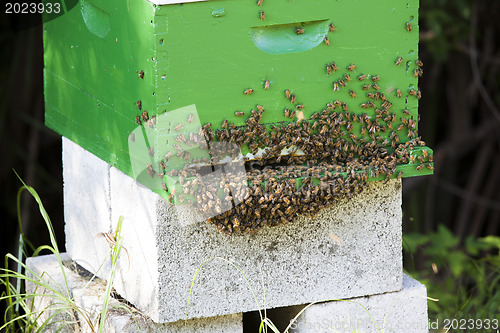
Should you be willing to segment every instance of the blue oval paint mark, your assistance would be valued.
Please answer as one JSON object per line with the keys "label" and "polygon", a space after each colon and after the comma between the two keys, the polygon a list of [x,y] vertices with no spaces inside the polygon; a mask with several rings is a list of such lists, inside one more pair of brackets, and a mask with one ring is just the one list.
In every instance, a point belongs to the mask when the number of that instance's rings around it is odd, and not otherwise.
{"label": "blue oval paint mark", "polygon": [[217,18],[225,16],[226,13],[224,8],[220,8],[213,10],[212,15],[215,18]]}
{"label": "blue oval paint mark", "polygon": [[[274,54],[280,54],[301,52],[309,50],[317,46],[323,42],[329,30],[329,20],[323,20],[267,26],[255,27],[251,28],[250,37],[255,45],[261,50],[267,53]],[[296,34],[296,28],[304,29],[304,33]]]}
{"label": "blue oval paint mark", "polygon": [[104,11],[103,10],[84,0],[81,0],[81,11],[83,20],[86,26],[91,33],[101,38],[105,38],[108,34],[110,30],[110,23],[109,14]]}

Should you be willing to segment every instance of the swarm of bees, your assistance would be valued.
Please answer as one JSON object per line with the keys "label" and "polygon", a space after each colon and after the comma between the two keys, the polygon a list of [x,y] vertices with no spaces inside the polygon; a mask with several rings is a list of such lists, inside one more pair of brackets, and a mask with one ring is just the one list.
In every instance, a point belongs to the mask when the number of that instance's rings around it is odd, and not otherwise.
{"label": "swarm of bees", "polygon": [[[254,155],[258,150],[267,148],[259,160],[246,161],[246,176],[227,174],[216,183],[204,184],[201,180],[201,174],[194,169],[190,169],[192,180],[183,185],[184,193],[176,195],[180,198],[184,194],[190,195],[196,200],[186,200],[201,216],[212,216],[207,220],[225,234],[255,232],[265,226],[272,226],[293,221],[298,214],[313,216],[339,199],[361,193],[366,186],[368,177],[384,177],[386,182],[394,175],[398,164],[410,163],[409,151],[426,144],[412,132],[412,138],[408,142],[399,144],[399,138],[395,131],[391,132],[390,139],[381,137],[379,133],[389,131],[387,125],[397,121],[397,117],[386,109],[380,111],[374,119],[364,114],[358,115],[343,111],[338,102],[311,116],[308,121],[286,122],[272,125],[270,129],[259,123],[264,110],[253,111],[244,128],[228,122],[223,129],[212,130],[210,126],[204,125],[202,132],[211,147],[214,142],[236,143],[240,147],[247,143]],[[216,145],[223,148],[210,151],[213,163],[229,155],[236,157],[240,150],[230,151],[230,146]],[[369,137],[358,136],[351,131],[355,122],[365,127]],[[406,121],[402,124],[410,131],[416,126],[414,122]],[[282,154],[283,149],[292,149],[289,155]],[[432,155],[427,154],[427,163]],[[180,172],[187,176],[186,170]]]}
{"label": "swarm of bees", "polygon": [[[358,73],[355,63],[342,67],[347,71],[333,82],[334,93],[347,86],[352,101],[361,96],[364,102],[355,104],[362,112],[350,112],[347,102],[339,100],[328,102],[322,110],[304,119],[304,105],[298,103],[292,89],[285,89],[284,96],[293,106],[284,108],[282,113],[286,120],[267,124],[260,123],[266,108],[260,104],[250,111],[235,111],[234,116],[239,118],[248,115],[242,126],[225,119],[221,125],[213,129],[210,123],[205,124],[198,133],[181,134],[184,127],[180,122],[174,126],[175,138],[174,151],[169,153],[160,161],[158,173],[149,162],[146,169],[149,176],[162,178],[167,174],[172,177],[178,177],[179,187],[168,188],[163,182],[162,189],[169,192],[169,200],[173,203],[186,203],[224,234],[256,232],[265,226],[273,226],[292,222],[299,215],[314,216],[322,209],[332,205],[340,199],[351,197],[362,192],[367,186],[368,178],[379,178],[386,182],[392,178],[402,179],[403,173],[396,169],[398,165],[414,164],[417,171],[425,167],[432,169],[433,156],[423,148],[419,156],[411,152],[426,144],[417,135],[417,122],[410,111],[397,112],[391,109],[392,104],[379,85],[381,76]],[[241,163],[242,150],[245,146],[254,158],[243,157],[245,174],[226,172],[222,176],[207,183],[203,176],[217,168],[232,169],[234,163]],[[202,143],[199,148],[207,148],[211,158],[192,159],[181,146]],[[173,155],[188,161],[182,170],[165,170],[168,161]],[[333,75],[339,68],[334,61],[325,65],[327,75]],[[136,117],[136,124],[151,121],[146,110]],[[422,76],[422,62],[418,60],[413,73],[415,77]],[[410,88],[407,93],[420,99],[420,91]],[[399,67],[404,60],[399,56],[390,62]],[[391,96],[402,98],[402,90],[392,90]],[[262,81],[264,90],[270,90],[270,80]],[[299,35],[305,33],[303,27],[295,27],[295,33]],[[255,92],[251,87],[242,91],[247,96]],[[328,32],[334,32],[336,27],[330,22]],[[362,91],[351,89],[354,84],[358,84]],[[265,13],[261,10],[259,16],[261,20],[265,20]],[[138,109],[142,110],[142,104],[139,100],[136,105]],[[330,39],[325,36],[324,43],[329,46]],[[406,28],[411,32],[411,25],[408,21]],[[257,0],[257,5],[261,6],[264,0]],[[222,164],[229,157],[232,162]],[[150,149],[149,153],[152,157],[155,153]],[[188,124],[194,120],[190,115]],[[408,138],[402,141],[401,135]]]}
{"label": "swarm of bees", "polygon": [[[225,234],[255,232],[265,226],[272,226],[293,221],[299,215],[314,216],[323,208],[333,205],[338,199],[352,196],[361,193],[367,185],[368,177],[382,177],[386,183],[391,177],[402,178],[402,172],[396,173],[396,165],[415,163],[418,170],[424,167],[432,168],[432,155],[425,151],[415,159],[409,152],[425,144],[416,134],[416,121],[406,109],[401,116],[391,111],[392,104],[383,93],[376,91],[365,94],[369,99],[360,106],[375,109],[375,115],[361,114],[348,111],[347,103],[338,100],[327,103],[324,109],[311,115],[309,119],[303,119],[266,124],[259,123],[266,108],[259,105],[252,111],[242,127],[226,120],[215,131],[210,123],[204,125],[199,134],[204,137],[210,150],[211,160],[207,161],[209,165],[216,165],[227,156],[237,160],[243,146],[247,146],[255,157],[263,150],[261,157],[251,160],[245,160],[246,175],[226,173],[222,178],[208,184],[202,181],[203,169],[186,166],[183,170],[171,170],[169,176],[181,176],[182,193],[170,192],[170,200],[191,205],[200,215],[209,217],[208,222],[215,225],[219,231]],[[409,141],[399,144],[401,131],[408,134]],[[284,116],[291,119],[296,111],[285,108]],[[287,89],[284,97],[291,100],[293,94]],[[354,127],[361,128],[361,134],[355,134]],[[372,81],[379,81],[379,77],[373,76]],[[231,163],[223,165],[230,168]]]}

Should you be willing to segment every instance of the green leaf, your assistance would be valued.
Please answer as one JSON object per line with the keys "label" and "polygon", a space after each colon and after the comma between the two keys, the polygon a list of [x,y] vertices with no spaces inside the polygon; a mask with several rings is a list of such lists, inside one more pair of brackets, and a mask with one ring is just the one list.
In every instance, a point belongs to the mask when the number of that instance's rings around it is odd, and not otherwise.
{"label": "green leaf", "polygon": [[425,244],[429,241],[429,236],[418,233],[410,233],[412,234],[403,235],[403,249],[411,254],[413,254],[417,252],[417,248]]}
{"label": "green leaf", "polygon": [[449,254],[448,258],[450,269],[453,275],[453,276],[458,277],[464,272],[466,265],[466,264],[469,259],[469,257],[462,252],[458,251],[454,251]]}

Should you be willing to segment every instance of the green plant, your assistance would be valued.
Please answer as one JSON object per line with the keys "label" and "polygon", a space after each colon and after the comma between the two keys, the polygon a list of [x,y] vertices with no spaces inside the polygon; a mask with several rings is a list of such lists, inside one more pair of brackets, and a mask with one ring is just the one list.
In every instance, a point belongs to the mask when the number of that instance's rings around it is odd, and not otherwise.
{"label": "green plant", "polygon": [[500,237],[492,236],[481,238],[467,237],[463,243],[444,226],[440,225],[436,232],[428,234],[414,233],[403,236],[403,248],[407,255],[414,256],[420,250],[425,257],[425,269],[419,270],[414,268],[409,273],[426,285],[429,296],[439,300],[435,302],[429,302],[429,318],[442,320],[446,318],[461,319],[484,319],[497,317],[500,304]]}
{"label": "green plant", "polygon": [[[98,319],[98,328],[91,314],[77,305],[70,295],[65,269],[57,244],[52,224],[39,196],[36,191],[21,180],[23,186],[19,189],[17,199],[18,217],[20,232],[18,257],[8,253],[5,257],[5,268],[0,268],[0,283],[4,285],[6,290],[0,297],[0,302],[6,302],[6,310],[4,316],[4,324],[0,326],[0,330],[5,329],[9,332],[41,332],[50,327],[57,327],[58,331],[69,325],[75,324],[77,320],[86,324],[94,332],[102,332],[109,307],[109,303],[111,295],[113,278],[118,257],[122,248],[121,226],[123,220],[120,216],[114,237],[114,242],[111,252],[111,272],[108,280],[101,313]],[[21,195],[24,190],[28,191],[33,197],[37,203],[42,217],[45,222],[49,232],[51,245],[45,245],[35,248],[25,237],[21,227],[20,202]],[[40,275],[33,271],[23,261],[31,252],[33,257],[38,255],[43,251],[48,251],[56,256],[64,281],[64,285],[55,287],[53,278],[44,273]],[[46,306],[41,309],[35,310],[34,303],[41,298],[45,299]],[[28,282],[33,285],[35,289],[27,291],[23,284]],[[17,266],[15,270],[9,268],[9,264]]]}

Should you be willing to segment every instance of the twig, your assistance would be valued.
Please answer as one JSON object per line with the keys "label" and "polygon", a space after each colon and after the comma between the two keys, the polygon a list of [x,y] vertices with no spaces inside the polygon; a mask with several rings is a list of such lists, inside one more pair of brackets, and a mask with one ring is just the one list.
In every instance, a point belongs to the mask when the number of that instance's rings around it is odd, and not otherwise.
{"label": "twig", "polygon": [[491,99],[482,82],[477,61],[477,54],[475,36],[477,21],[477,9],[473,4],[472,8],[471,19],[471,30],[469,36],[470,57],[472,73],[473,73],[474,81],[477,87],[479,92],[491,113],[498,122],[500,122],[500,111],[496,107]]}
{"label": "twig", "polygon": [[438,185],[450,193],[462,198],[469,200],[493,210],[500,211],[500,202],[483,197],[461,188],[442,179],[437,179]]}

